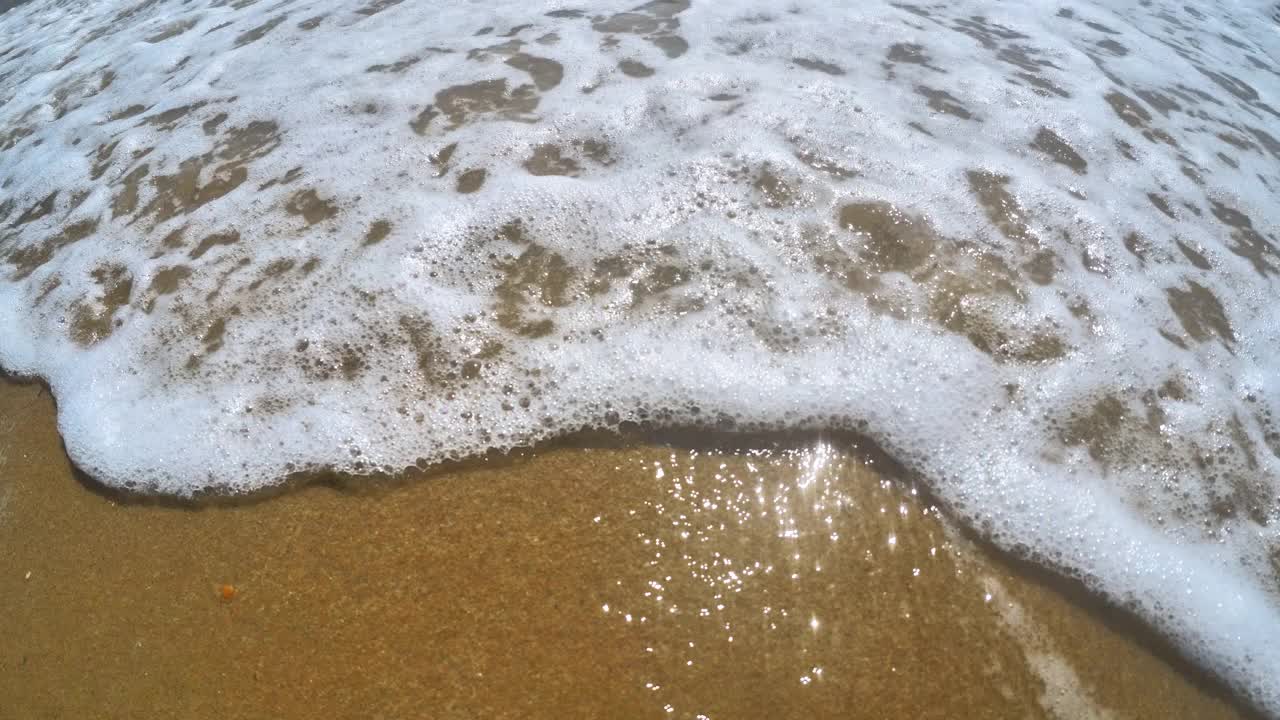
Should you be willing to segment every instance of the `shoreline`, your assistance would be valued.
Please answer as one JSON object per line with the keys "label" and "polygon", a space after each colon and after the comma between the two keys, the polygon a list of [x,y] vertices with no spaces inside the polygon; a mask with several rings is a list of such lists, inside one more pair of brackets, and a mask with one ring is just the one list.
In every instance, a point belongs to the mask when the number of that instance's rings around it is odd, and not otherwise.
{"label": "shoreline", "polygon": [[[480,459],[384,482],[329,476],[236,501],[192,502],[120,493],[71,468],[53,422],[53,397],[43,382],[0,380],[0,414],[31,419],[2,442],[9,478],[0,489],[0,541],[14,550],[0,566],[0,594],[21,597],[4,635],[20,639],[0,662],[15,679],[50,647],[86,652],[87,638],[57,631],[91,614],[97,639],[137,636],[155,613],[176,618],[158,638],[139,638],[128,655],[176,683],[207,677],[215,654],[206,643],[168,649],[167,670],[139,659],[137,650],[178,634],[229,631],[239,612],[256,618],[251,624],[269,636],[309,621],[364,628],[363,645],[407,620],[387,601],[410,592],[401,562],[426,551],[417,543],[402,545],[387,536],[429,538],[467,518],[480,527],[471,541],[457,535],[429,551],[451,568],[442,574],[410,569],[420,583],[444,582],[453,594],[504,598],[485,617],[502,631],[484,641],[498,644],[485,657],[539,658],[585,674],[610,669],[593,682],[611,690],[590,701],[661,716],[662,702],[649,709],[645,683],[678,688],[677,710],[701,700],[708,689],[754,675],[764,688],[779,681],[770,661],[739,677],[741,669],[775,656],[824,655],[826,677],[842,673],[845,684],[814,705],[810,684],[778,687],[765,695],[785,707],[830,713],[864,692],[891,693],[894,684],[855,668],[878,664],[861,643],[829,642],[784,629],[782,641],[759,629],[737,630],[739,643],[757,645],[748,660],[727,645],[696,659],[718,668],[714,678],[689,677],[646,660],[652,649],[710,642],[715,633],[686,621],[645,632],[648,651],[619,658],[617,647],[636,643],[630,622],[616,628],[594,603],[620,602],[609,581],[638,586],[654,562],[637,538],[673,543],[657,518],[604,534],[588,520],[627,508],[644,513],[670,502],[670,488],[624,466],[705,457],[737,468],[745,455],[723,452],[725,445],[760,445],[764,438],[721,437],[715,449],[637,443],[634,437],[579,437],[501,458]],[[897,664],[931,666],[911,681],[944,685],[938,698],[962,698],[974,713],[1012,709],[1048,713],[1052,693],[1127,717],[1154,717],[1150,702],[1179,712],[1194,706],[1203,717],[1261,717],[1220,683],[1179,658],[1169,645],[1133,619],[1040,567],[1009,557],[942,518],[935,503],[874,453],[847,451],[834,455],[851,464],[839,491],[925,520],[890,528],[898,547],[947,548],[955,577],[918,590],[900,581],[879,587],[882,616],[865,617],[867,587],[848,585],[852,571],[824,585],[772,586],[760,591],[791,605],[820,605],[825,615],[859,620],[879,629],[858,631],[892,642],[886,655],[901,654],[890,605],[923,606],[937,619],[926,637],[908,637]],[[975,652],[1004,659],[1000,670],[976,684],[974,677],[940,680],[935,662],[951,668],[956,653]],[[158,565],[175,591],[156,597],[122,579],[74,582],[76,571],[96,577],[109,567],[155,578]],[[257,652],[285,658],[326,656],[320,639],[293,634],[287,644],[258,639]],[[119,708],[157,707],[146,682],[116,679]],[[477,691],[466,682],[450,691],[411,689],[397,683],[392,696],[450,703]],[[746,542],[760,558],[783,558],[772,540],[729,534],[711,540],[726,553]],[[464,620],[472,614],[450,605],[451,594],[434,591],[432,603],[408,602],[424,615]],[[872,537],[887,530],[881,516],[854,513],[839,521],[845,531]],[[595,640],[548,661],[543,641],[563,638],[570,628]],[[356,578],[378,587],[365,605],[329,607]],[[81,668],[45,668],[47,682],[112,673],[85,657]],[[346,705],[329,694],[315,709],[300,697],[277,708],[282,718]],[[910,569],[884,553],[857,572],[864,580]],[[499,549],[530,567],[504,566],[498,581],[479,572]],[[252,695],[256,679],[224,671],[220,691]],[[2,692],[33,712],[43,706],[38,696],[12,687]],[[559,612],[573,607],[572,617],[522,630],[519,623]],[[372,678],[348,678],[346,690],[367,701]],[[1004,609],[993,613],[965,596],[980,588]],[[740,624],[765,602],[758,598],[729,612]],[[361,565],[381,537],[389,558]],[[72,583],[43,596],[36,588],[59,576]],[[1135,672],[1115,678],[1107,667],[1124,657]],[[846,553],[818,550],[824,563],[847,563]],[[554,673],[561,691],[575,697],[577,682]],[[433,634],[423,623],[408,621],[429,648]],[[100,546],[92,537],[109,526],[116,541]],[[333,531],[332,541],[310,546],[303,539]],[[555,588],[556,569],[579,580]],[[321,663],[312,672],[334,673],[341,663]],[[758,712],[759,696],[736,711]],[[801,543],[814,534],[801,517]],[[1058,688],[1044,676],[1075,679]],[[1055,670],[1033,669],[1046,656]],[[550,713],[549,705],[526,708],[533,714]],[[783,462],[781,482],[796,468]],[[666,680],[641,682],[645,671]],[[346,657],[355,672],[363,660]],[[283,572],[288,583],[267,580]],[[706,483],[705,470],[689,476]],[[163,544],[185,536],[175,548]]]}

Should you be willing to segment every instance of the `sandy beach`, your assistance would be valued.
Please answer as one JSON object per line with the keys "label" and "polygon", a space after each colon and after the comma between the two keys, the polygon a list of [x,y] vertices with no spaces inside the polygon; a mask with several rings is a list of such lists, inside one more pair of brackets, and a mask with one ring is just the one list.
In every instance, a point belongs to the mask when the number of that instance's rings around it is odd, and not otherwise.
{"label": "sandy beach", "polygon": [[0,718],[618,717],[761,718],[808,717],[1249,717],[1214,684],[1134,632],[1130,621],[1001,559],[950,529],[935,508],[874,456],[832,443],[733,451],[658,445],[555,447],[402,479],[316,483],[263,498],[190,504],[109,493],[73,471],[56,432],[53,400],[41,385],[0,384],[0,634]]}

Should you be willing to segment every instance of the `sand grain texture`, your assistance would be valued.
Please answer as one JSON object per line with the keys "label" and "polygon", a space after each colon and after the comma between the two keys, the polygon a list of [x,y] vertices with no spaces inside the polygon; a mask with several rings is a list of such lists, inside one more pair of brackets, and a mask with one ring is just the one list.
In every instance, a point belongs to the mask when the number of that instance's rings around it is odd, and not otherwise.
{"label": "sand grain texture", "polygon": [[558,448],[402,482],[312,486],[255,502],[194,508],[115,497],[75,479],[54,428],[53,401],[39,385],[0,383],[0,573],[0,718],[633,717],[785,718],[790,717],[1051,717],[1045,706],[1109,717],[1239,717],[1234,710],[1090,612],[1004,565],[953,532],[906,484],[878,474],[868,459],[838,448],[723,454],[662,446]]}

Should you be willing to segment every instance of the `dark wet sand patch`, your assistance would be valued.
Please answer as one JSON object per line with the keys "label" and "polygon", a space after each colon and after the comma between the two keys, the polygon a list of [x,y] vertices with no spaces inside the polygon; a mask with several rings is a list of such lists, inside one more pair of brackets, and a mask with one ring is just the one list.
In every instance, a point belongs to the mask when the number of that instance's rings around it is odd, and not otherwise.
{"label": "dark wet sand patch", "polygon": [[625,75],[635,78],[645,78],[654,75],[655,71],[652,67],[635,60],[626,59],[618,63],[619,70]]}
{"label": "dark wet sand patch", "polygon": [[845,71],[838,65],[817,59],[796,57],[792,61],[797,65],[803,68],[816,71],[835,76],[845,75]]}
{"label": "dark wet sand patch", "polygon": [[1070,168],[1077,173],[1084,175],[1087,171],[1087,162],[1063,139],[1049,128],[1041,128],[1029,146],[1047,155],[1054,161]]}
{"label": "dark wet sand patch", "polygon": [[336,217],[340,211],[333,201],[322,196],[314,189],[299,190],[291,196],[285,206],[285,211],[292,215],[301,216],[308,226]]}
{"label": "dark wet sand patch", "polygon": [[483,168],[476,168],[464,172],[459,175],[456,182],[455,188],[458,193],[465,194],[470,194],[479,191],[484,183],[488,172]]}
{"label": "dark wet sand patch", "polygon": [[363,242],[364,245],[373,245],[378,243],[385,239],[390,233],[393,227],[391,222],[384,219],[373,222],[365,235]]}
{"label": "dark wet sand patch", "polygon": [[240,239],[240,232],[233,230],[212,233],[203,238],[198,245],[189,252],[188,256],[192,259],[198,259],[212,249],[218,246],[223,246],[238,243]]}
{"label": "dark wet sand patch", "polygon": [[926,98],[928,106],[933,111],[951,115],[966,120],[974,120],[973,115],[961,102],[958,98],[945,91],[922,85],[915,87],[916,93]]}

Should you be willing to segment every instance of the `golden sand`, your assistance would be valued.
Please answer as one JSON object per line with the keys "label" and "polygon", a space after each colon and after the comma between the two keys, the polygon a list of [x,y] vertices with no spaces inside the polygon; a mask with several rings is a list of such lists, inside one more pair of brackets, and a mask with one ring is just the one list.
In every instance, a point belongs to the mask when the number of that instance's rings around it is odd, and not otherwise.
{"label": "golden sand", "polygon": [[1016,567],[955,532],[924,498],[873,456],[843,443],[809,442],[748,452],[657,445],[554,448],[394,482],[319,482],[268,498],[190,506],[115,495],[74,474],[55,431],[53,401],[39,384],[0,383],[0,718],[605,718],[1242,717],[1249,712],[1098,603],[1048,587],[1043,574]]}

